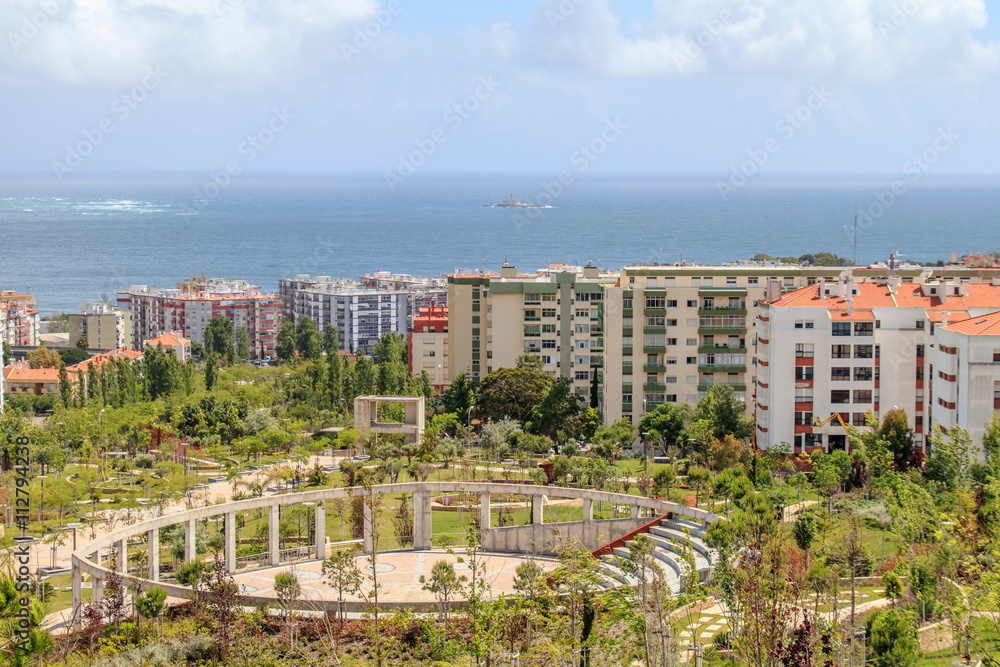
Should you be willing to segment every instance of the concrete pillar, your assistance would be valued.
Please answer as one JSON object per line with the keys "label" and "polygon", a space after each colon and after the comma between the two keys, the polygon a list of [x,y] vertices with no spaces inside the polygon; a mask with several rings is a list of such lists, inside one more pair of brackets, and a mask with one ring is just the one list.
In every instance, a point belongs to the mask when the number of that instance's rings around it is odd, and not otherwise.
{"label": "concrete pillar", "polygon": [[375,547],[372,528],[374,521],[373,509],[371,505],[372,500],[370,497],[364,499],[363,506],[363,544],[364,552],[369,554],[374,552]]}
{"label": "concrete pillar", "polygon": [[[92,604],[100,603],[103,597],[103,579],[101,575],[92,576]],[[102,556],[100,550],[99,550],[93,556],[94,563],[101,566]]]}
{"label": "concrete pillar", "polygon": [[582,501],[583,515],[583,521],[589,521],[593,520],[593,500],[585,497]]}
{"label": "concrete pillar", "polygon": [[82,610],[82,571],[73,564],[72,571],[72,610],[73,628],[79,627],[80,621],[79,621]]}
{"label": "concrete pillar", "polygon": [[539,494],[531,496],[532,504],[532,520],[533,525],[541,525],[544,523],[543,506],[542,499],[543,501],[543,496]]}
{"label": "concrete pillar", "polygon": [[631,518],[634,519],[639,518],[639,513],[640,507],[637,505],[632,505],[631,508]]}
{"label": "concrete pillar", "polygon": [[196,557],[196,521],[192,519],[187,521],[185,524],[185,561],[193,561]]}
{"label": "concrete pillar", "polygon": [[414,491],[412,495],[412,500],[414,523],[414,549],[422,550],[431,549],[431,493],[427,490]]}
{"label": "concrete pillar", "polygon": [[280,506],[277,504],[270,506],[268,527],[269,529],[269,565],[276,566],[280,564],[279,526],[280,520]]}
{"label": "concrete pillar", "polygon": [[127,573],[128,559],[127,538],[123,538],[117,542],[117,571],[120,573]]}
{"label": "concrete pillar", "polygon": [[480,509],[481,532],[490,529],[491,499],[491,495],[489,491],[481,492]]}
{"label": "concrete pillar", "polygon": [[224,553],[226,569],[230,575],[235,574],[236,570],[237,538],[236,519],[236,515],[235,511],[229,511],[224,516]]}
{"label": "concrete pillar", "polygon": [[159,581],[159,564],[160,560],[159,543],[159,529],[151,529],[147,534],[148,555],[147,559],[148,571],[147,578],[152,581]]}
{"label": "concrete pillar", "polygon": [[326,528],[325,511],[322,505],[317,504],[315,507],[314,527],[315,539],[315,557],[320,560],[326,559]]}

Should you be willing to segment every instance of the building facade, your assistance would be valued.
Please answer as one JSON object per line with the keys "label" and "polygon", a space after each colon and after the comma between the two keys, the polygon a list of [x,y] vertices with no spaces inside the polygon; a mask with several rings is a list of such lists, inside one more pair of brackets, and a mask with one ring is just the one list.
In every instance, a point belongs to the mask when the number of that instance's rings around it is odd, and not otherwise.
{"label": "building facade", "polygon": [[413,319],[413,330],[407,337],[409,368],[410,373],[418,376],[423,372],[427,372],[432,386],[436,392],[442,392],[450,383],[448,377],[449,359],[448,336],[448,307],[432,305],[421,309]]}
{"label": "building facade", "polygon": [[850,271],[838,281],[824,281],[784,294],[772,282],[770,298],[759,305],[756,325],[755,418],[757,443],[763,450],[787,442],[798,452],[847,448],[847,434],[840,421],[863,428],[868,411],[880,418],[895,407],[906,410],[917,446],[924,447],[928,434],[935,423],[945,428],[957,425],[979,434],[993,414],[993,376],[1000,377],[993,365],[992,335],[975,335],[1000,307],[1000,280],[985,282],[934,279],[928,270],[915,282],[908,282],[891,270],[872,282],[855,282]]}
{"label": "building facade", "polygon": [[32,295],[17,293],[11,290],[0,291],[0,342],[4,342],[11,346],[39,346],[39,314],[35,307],[35,301]]}
{"label": "building facade", "polygon": [[76,345],[81,337],[86,337],[86,349],[106,351],[132,346],[131,312],[102,303],[83,303],[82,312],[68,315],[69,340],[70,345]]}
{"label": "building facade", "polygon": [[277,330],[280,324],[280,300],[277,295],[260,292],[259,288],[244,282],[211,281],[211,288],[203,291],[184,291],[180,289],[151,288],[138,284],[118,293],[118,307],[128,310],[132,317],[132,348],[141,350],[146,342],[170,332],[179,331],[184,338],[203,342],[205,329],[214,316],[229,319],[235,328],[245,327],[249,334],[251,358],[273,356]]}
{"label": "building facade", "polygon": [[543,371],[551,376],[570,379],[575,395],[589,399],[593,382],[603,363],[603,327],[601,303],[605,285],[615,283],[616,276],[601,272],[595,267],[575,267],[555,265],[533,274],[519,274],[514,266],[504,265],[498,274],[479,273],[462,273],[449,276],[449,380],[462,371],[476,382],[495,369],[515,366],[519,357],[528,354],[539,358]]}
{"label": "building facade", "polygon": [[297,323],[307,316],[316,323],[321,332],[331,325],[338,329],[341,349],[349,351],[369,351],[383,334],[393,332],[405,337],[413,329],[413,319],[422,307],[447,303],[448,296],[443,279],[419,279],[380,272],[357,281],[318,276],[300,275],[279,281],[279,290],[282,306],[282,316],[293,319]]}

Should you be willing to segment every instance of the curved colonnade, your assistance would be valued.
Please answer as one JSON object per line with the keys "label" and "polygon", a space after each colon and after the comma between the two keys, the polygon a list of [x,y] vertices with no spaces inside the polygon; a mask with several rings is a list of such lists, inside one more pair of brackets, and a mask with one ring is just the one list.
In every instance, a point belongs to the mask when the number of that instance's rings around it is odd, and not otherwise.
{"label": "curved colonnade", "polygon": [[[224,560],[229,575],[246,572],[237,568],[236,512],[268,509],[268,550],[257,557],[264,563],[260,569],[287,565],[289,555],[299,559],[302,548],[281,551],[278,530],[281,506],[313,503],[315,543],[307,547],[317,561],[327,558],[326,525],[323,501],[367,496],[369,501],[364,503],[364,551],[369,554],[374,549],[372,502],[379,494],[412,494],[413,550],[431,549],[431,523],[432,493],[459,493],[479,495],[480,545],[485,552],[527,553],[555,553],[561,545],[579,543],[590,551],[644,526],[657,517],[666,516],[702,530],[720,517],[704,510],[654,499],[585,489],[481,482],[411,482],[373,486],[369,490],[359,487],[327,489],[249,499],[198,508],[141,522],[110,533],[73,552],[71,557],[73,613],[74,623],[81,617],[83,575],[92,577],[92,602],[100,601],[109,572],[102,559],[110,552],[127,587],[142,590],[159,585],[170,597],[189,598],[192,592],[189,587],[160,581],[159,529],[178,524],[185,525],[185,560],[195,560],[197,521],[223,516]],[[522,526],[490,527],[491,495],[508,494],[531,498],[532,523]],[[582,499],[583,520],[545,524],[543,500],[548,497]],[[148,548],[145,576],[127,571],[129,541],[145,535]],[[630,517],[617,519],[593,519],[594,501],[630,507]],[[337,602],[328,600],[298,600],[292,609],[336,612]],[[264,606],[275,603],[273,597],[241,593],[243,606]],[[408,602],[380,602],[383,608],[425,606]],[[360,603],[347,603],[346,612],[362,612],[368,609]]]}

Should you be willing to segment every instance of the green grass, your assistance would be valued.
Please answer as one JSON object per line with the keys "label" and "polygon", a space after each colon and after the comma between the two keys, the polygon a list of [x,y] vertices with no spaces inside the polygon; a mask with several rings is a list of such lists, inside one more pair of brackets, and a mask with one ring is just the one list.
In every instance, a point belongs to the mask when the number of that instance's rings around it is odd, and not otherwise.
{"label": "green grass", "polygon": [[[1000,626],[987,618],[974,618],[973,623],[973,637],[971,645],[971,652],[973,660],[980,659],[986,655],[997,656],[1000,652]],[[919,667],[952,667],[953,662],[962,660],[961,654],[953,648],[921,656],[917,663]]]}

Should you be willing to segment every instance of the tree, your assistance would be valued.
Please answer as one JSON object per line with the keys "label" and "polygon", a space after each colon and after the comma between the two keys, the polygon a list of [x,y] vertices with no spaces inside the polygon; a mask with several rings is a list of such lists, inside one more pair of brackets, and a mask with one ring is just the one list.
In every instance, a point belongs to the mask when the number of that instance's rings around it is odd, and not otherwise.
{"label": "tree", "polygon": [[32,351],[27,354],[27,360],[30,368],[35,369],[41,369],[45,368],[58,369],[62,360],[58,353],[48,350],[44,345]]}
{"label": "tree", "polygon": [[876,610],[867,617],[866,632],[868,648],[871,653],[869,661],[874,667],[906,667],[917,664],[918,652],[916,625],[902,610],[889,609],[891,610]]}
{"label": "tree", "polygon": [[373,395],[376,390],[376,371],[372,360],[359,352],[358,360],[353,364],[353,386],[352,390],[354,396]]}
{"label": "tree", "polygon": [[940,482],[947,490],[952,491],[961,486],[966,486],[970,481],[970,466],[974,445],[967,431],[957,426],[951,427],[946,435],[939,426],[935,425],[930,437],[929,447],[927,452],[925,473],[928,479]]}
{"label": "tree", "polygon": [[337,640],[338,644],[344,621],[344,594],[357,594],[362,584],[362,575],[357,563],[357,558],[361,552],[360,545],[355,544],[345,550],[334,552],[329,559],[325,560],[322,567],[323,573],[331,587],[337,592],[338,608],[338,627]]}
{"label": "tree", "polygon": [[848,259],[828,252],[820,252],[815,254],[805,254],[798,257],[798,262],[804,265],[820,266],[827,267],[850,266],[852,262]]}
{"label": "tree", "polygon": [[815,517],[810,512],[804,512],[799,514],[792,528],[792,534],[797,546],[806,553],[806,565],[808,568],[810,550],[817,531]]}
{"label": "tree", "polygon": [[892,455],[895,464],[898,470],[902,471],[906,470],[914,450],[913,430],[909,428],[907,415],[904,409],[892,409],[885,413],[878,431],[887,444],[888,448]]}
{"label": "tree", "polygon": [[623,449],[631,447],[635,438],[635,430],[629,418],[624,417],[607,426],[600,429],[593,435],[595,453],[613,463],[620,456]]}
{"label": "tree", "polygon": [[238,327],[235,331],[235,355],[237,360],[244,361],[250,358],[251,354],[249,333],[246,327]]}
{"label": "tree", "polygon": [[58,353],[64,363],[70,366],[77,364],[90,358],[91,356],[85,349],[81,349],[78,347],[71,347],[58,350]]}
{"label": "tree", "polygon": [[135,602],[136,609],[142,617],[153,619],[158,619],[163,615],[167,608],[166,601],[166,592],[160,586],[154,586],[146,590],[136,597]]}
{"label": "tree", "polygon": [[528,359],[521,357],[516,368],[500,368],[486,375],[482,380],[478,403],[478,411],[484,418],[498,420],[509,417],[523,423],[530,419],[533,410],[540,403],[545,392],[555,380],[532,365]]}
{"label": "tree", "polygon": [[225,359],[227,364],[233,364],[236,355],[234,325],[230,319],[215,315],[206,326],[203,337],[204,350],[206,354],[214,353],[220,358]]}
{"label": "tree", "polygon": [[59,381],[60,395],[63,406],[67,408],[73,407],[74,403],[72,393],[72,387],[69,381],[66,365],[60,358],[58,375]]}
{"label": "tree", "polygon": [[216,355],[214,353],[210,353],[206,356],[205,363],[205,386],[207,391],[212,391],[215,385],[218,376],[217,359]]}
{"label": "tree", "polygon": [[303,358],[316,361],[321,357],[322,351],[322,340],[315,322],[310,317],[303,317],[298,323],[295,330],[295,349]]}
{"label": "tree", "polygon": [[5,366],[9,365],[13,359],[13,352],[11,347],[9,343],[3,340],[2,347],[2,365]]}
{"label": "tree", "polygon": [[75,347],[81,350],[85,351],[89,346],[88,340],[86,334],[84,334],[79,337],[75,343]]}
{"label": "tree", "polygon": [[533,409],[531,413],[530,430],[535,433],[555,438],[558,431],[570,431],[572,420],[581,412],[577,397],[573,394],[570,379],[562,377],[547,387],[543,393],[539,402]]}
{"label": "tree", "polygon": [[734,388],[730,385],[719,384],[709,388],[707,395],[698,402],[696,413],[696,420],[706,422],[713,437],[720,440],[729,434],[738,439],[748,439],[753,433],[753,420],[746,416],[746,405],[736,397]]}
{"label": "tree", "polygon": [[459,415],[463,420],[467,419],[470,408],[474,405],[476,397],[475,386],[464,372],[459,372],[453,379],[442,395],[442,403],[445,412]]}
{"label": "tree", "polygon": [[645,413],[639,421],[638,428],[641,433],[648,433],[658,445],[662,452],[666,454],[668,448],[677,445],[683,438],[685,423],[685,415],[682,409],[675,405],[666,403],[657,406],[651,411]]}
{"label": "tree", "polygon": [[291,318],[285,318],[282,323],[278,333],[275,349],[277,358],[281,363],[287,363],[295,360],[296,346],[295,324]]}
{"label": "tree", "polygon": [[327,323],[324,327],[322,333],[322,347],[323,351],[328,357],[338,355],[340,348],[339,331],[332,323]]}
{"label": "tree", "polygon": [[448,603],[452,596],[459,591],[466,580],[464,575],[458,576],[453,565],[445,560],[439,560],[432,567],[430,578],[426,579],[422,574],[419,579],[423,589],[434,593],[437,598],[442,617],[446,620],[449,616]]}

